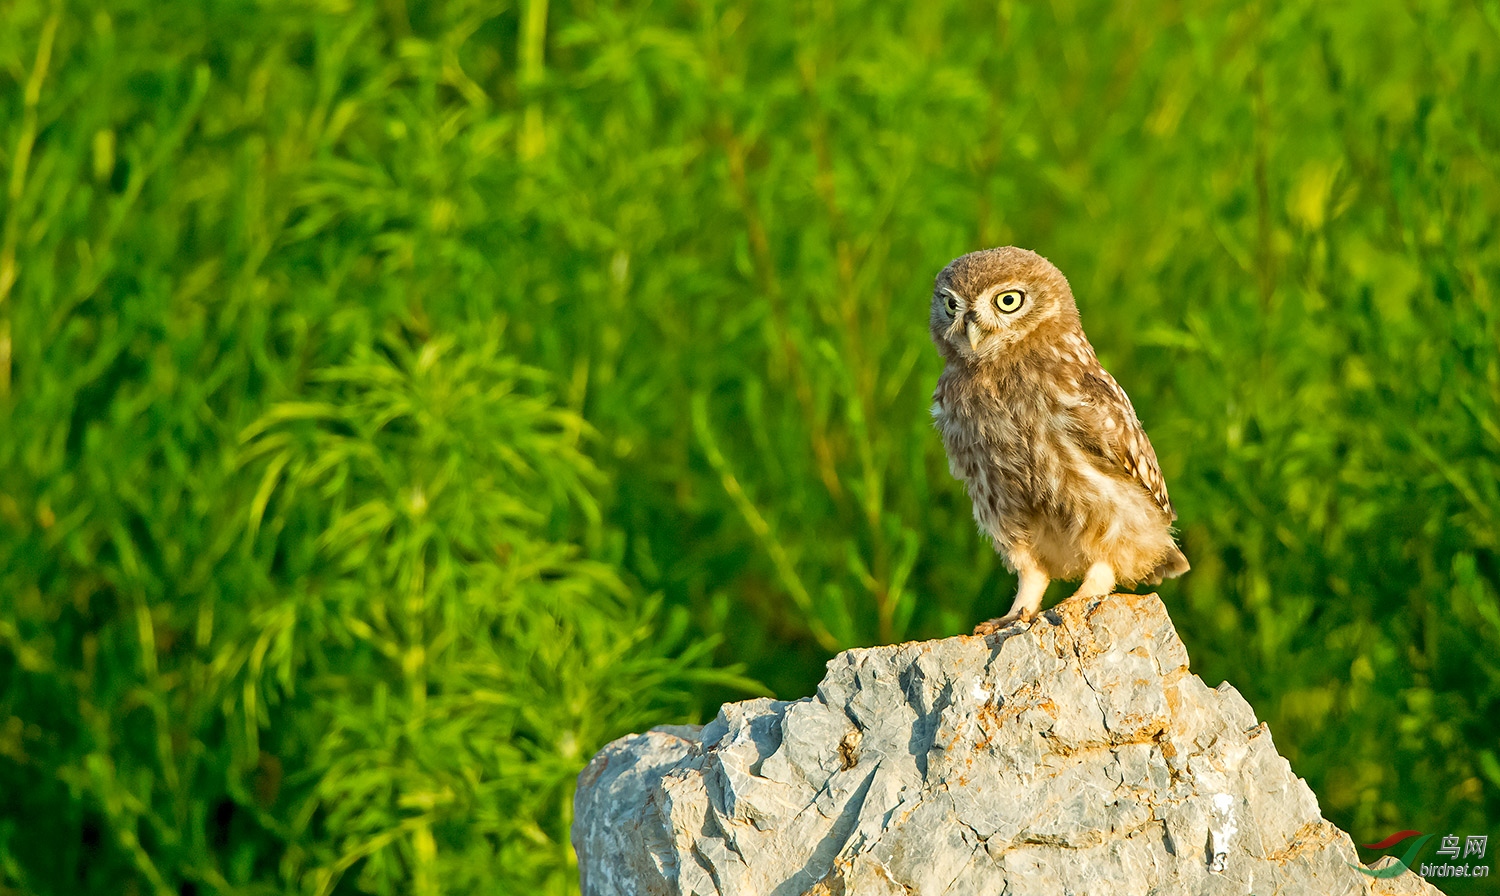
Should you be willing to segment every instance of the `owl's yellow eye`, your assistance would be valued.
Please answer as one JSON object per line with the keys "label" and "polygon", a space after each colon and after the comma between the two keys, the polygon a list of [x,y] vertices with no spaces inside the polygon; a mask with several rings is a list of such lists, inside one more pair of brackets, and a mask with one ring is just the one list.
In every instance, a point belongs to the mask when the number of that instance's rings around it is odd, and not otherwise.
{"label": "owl's yellow eye", "polygon": [[1024,301],[1024,293],[1017,290],[1007,290],[997,295],[995,299],[996,308],[1003,313],[1013,313],[1021,307]]}
{"label": "owl's yellow eye", "polygon": [[946,295],[945,304],[950,317],[956,313],[958,304],[956,296],[950,291],[945,290]]}

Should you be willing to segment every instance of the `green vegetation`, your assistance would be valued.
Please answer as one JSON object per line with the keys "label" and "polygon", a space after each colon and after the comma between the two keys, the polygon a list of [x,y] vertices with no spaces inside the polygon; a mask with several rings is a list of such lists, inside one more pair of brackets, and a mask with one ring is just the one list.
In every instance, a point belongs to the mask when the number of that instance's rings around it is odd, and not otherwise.
{"label": "green vegetation", "polygon": [[328,0],[318,3],[3,0],[0,20],[0,893],[564,893],[576,888],[567,839],[572,778],[599,745],[632,729],[702,717],[752,690],[804,695],[838,647],[957,633],[1006,605],[1013,582],[978,535],[925,412],[938,365],[924,326],[932,275],[959,252],[1006,242],[1036,247],[1069,273],[1099,355],[1131,393],[1163,460],[1193,572],[1160,588],[1203,677],[1240,687],[1334,820],[1365,843],[1398,829],[1500,835],[1500,102],[1500,5],[1493,1],[1180,7],[1063,0],[1046,4]]}

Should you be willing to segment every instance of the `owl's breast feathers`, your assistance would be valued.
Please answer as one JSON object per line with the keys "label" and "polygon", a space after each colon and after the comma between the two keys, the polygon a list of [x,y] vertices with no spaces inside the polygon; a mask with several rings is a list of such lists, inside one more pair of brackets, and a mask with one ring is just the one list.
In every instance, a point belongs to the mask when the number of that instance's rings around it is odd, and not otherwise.
{"label": "owl's breast feathers", "polygon": [[1085,339],[1068,340],[1063,349],[1004,370],[979,371],[950,366],[939,379],[932,412],[945,443],[953,476],[966,481],[978,514],[996,521],[1011,516],[1013,511],[1054,504],[1066,475],[1068,453],[1058,441],[1071,443],[1079,453],[1071,454],[1105,474],[1130,478],[1140,485],[1171,520],[1177,519],[1155,453],[1124,390],[1098,362]]}
{"label": "owl's breast feathers", "polygon": [[964,481],[978,521],[987,532],[1003,541],[1015,540],[1042,509],[1057,507],[1067,474],[1065,454],[1054,449],[1055,439],[1066,436],[1055,424],[1058,410],[1046,391],[1027,381],[1025,373],[1015,368],[982,370],[951,364],[940,378],[934,396],[933,417],[941,433],[954,477]]}

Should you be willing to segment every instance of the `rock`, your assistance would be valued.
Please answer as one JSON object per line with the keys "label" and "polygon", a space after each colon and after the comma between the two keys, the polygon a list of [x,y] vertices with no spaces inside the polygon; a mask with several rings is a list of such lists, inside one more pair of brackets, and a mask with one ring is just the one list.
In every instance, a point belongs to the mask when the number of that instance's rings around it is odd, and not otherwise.
{"label": "rock", "polygon": [[1269,730],[1228,683],[1211,689],[1189,672],[1187,652],[1156,595],[1122,595],[1066,602],[1036,620],[987,637],[970,636],[846,651],[833,658],[815,696],[791,702],[758,699],[725,705],[709,725],[663,727],[614,741],[579,775],[572,838],[579,858],[583,896],[807,896],[940,894],[1074,896],[1438,894],[1412,872],[1381,880],[1359,872],[1351,838],[1321,817],[1316,798],[1275,749]]}

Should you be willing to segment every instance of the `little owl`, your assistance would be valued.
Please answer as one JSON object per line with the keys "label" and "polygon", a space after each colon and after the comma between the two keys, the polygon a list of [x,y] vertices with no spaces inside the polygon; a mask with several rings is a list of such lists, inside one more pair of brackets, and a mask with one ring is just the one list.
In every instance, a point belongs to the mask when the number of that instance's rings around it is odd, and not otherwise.
{"label": "little owl", "polygon": [[1174,511],[1154,452],[1124,391],[1101,365],[1085,335],[1068,281],[1054,265],[1034,252],[1011,246],[969,253],[951,262],[936,278],[930,314],[931,334],[946,363],[934,393],[933,415],[944,442],[952,474],[965,482],[976,519],[1020,583],[1009,613],[975,628],[980,634],[1035,617],[1051,578],[1083,579],[1077,595],[1106,595],[1120,582],[1155,584],[1189,570],[1189,563],[1172,538]]}

